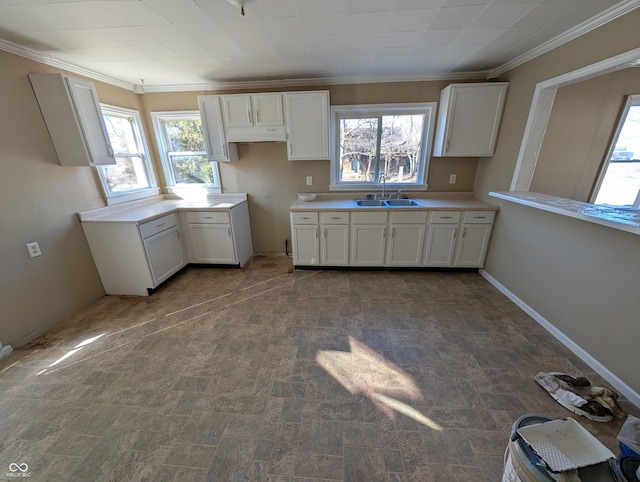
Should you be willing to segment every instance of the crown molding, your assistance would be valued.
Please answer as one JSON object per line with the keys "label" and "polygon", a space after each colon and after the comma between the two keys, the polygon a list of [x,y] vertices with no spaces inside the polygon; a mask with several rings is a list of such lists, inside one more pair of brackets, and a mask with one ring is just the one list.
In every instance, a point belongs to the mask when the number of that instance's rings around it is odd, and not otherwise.
{"label": "crown molding", "polygon": [[130,83],[87,69],[54,57],[49,54],[41,52],[25,47],[16,44],[6,40],[0,39],[0,50],[13,54],[44,64],[55,67],[68,72],[72,72],[92,79],[129,90],[133,90],[134,85]]}
{"label": "crown molding", "polygon": [[495,78],[506,72],[515,68],[558,47],[592,31],[640,7],[640,0],[628,0],[606,10],[600,14],[574,27],[533,49],[490,71],[489,78]]}
{"label": "crown molding", "polygon": [[268,80],[260,81],[216,82],[195,84],[173,85],[151,85],[145,84],[144,89],[145,93],[162,92],[207,91],[213,91],[243,89],[259,89],[300,87],[378,83],[411,82],[445,80],[450,81],[487,79],[490,71],[438,73],[415,76],[363,76],[291,79]]}

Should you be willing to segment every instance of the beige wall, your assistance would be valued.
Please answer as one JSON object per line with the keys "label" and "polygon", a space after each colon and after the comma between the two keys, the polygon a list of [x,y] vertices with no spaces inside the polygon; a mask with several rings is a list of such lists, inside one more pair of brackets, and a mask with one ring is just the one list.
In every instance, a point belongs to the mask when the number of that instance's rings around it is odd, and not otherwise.
{"label": "beige wall", "polygon": [[[105,205],[95,171],[88,167],[60,167],[27,75],[33,72],[56,72],[53,68],[0,51],[0,214],[2,238],[0,244],[0,304],[2,311],[0,318],[0,340],[5,344],[21,345],[105,294],[75,212]],[[120,89],[96,83],[101,101],[137,108],[137,97]],[[35,258],[29,258],[25,244],[33,241],[39,242],[43,255]]]}
{"label": "beige wall", "polygon": [[576,343],[636,393],[640,393],[640,362],[636,341],[640,338],[640,298],[634,294],[639,267],[640,237],[631,234],[492,198],[486,194],[490,191],[505,191],[509,188],[536,83],[596,62],[640,46],[637,27],[640,23],[640,9],[635,11],[504,74],[503,79],[511,82],[495,157],[479,163],[475,185],[476,196],[499,205],[501,209],[492,239],[485,269],[492,276]]}
{"label": "beige wall", "polygon": [[533,191],[581,201],[588,202],[593,188],[625,103],[627,95],[640,93],[640,69],[630,68],[564,87],[558,89],[530,188]]}

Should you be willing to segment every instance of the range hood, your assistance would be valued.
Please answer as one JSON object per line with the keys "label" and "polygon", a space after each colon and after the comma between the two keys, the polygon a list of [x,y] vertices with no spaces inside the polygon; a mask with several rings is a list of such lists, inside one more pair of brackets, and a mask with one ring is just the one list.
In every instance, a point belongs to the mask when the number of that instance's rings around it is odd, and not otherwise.
{"label": "range hood", "polygon": [[226,133],[227,142],[286,142],[287,138],[286,130],[286,126],[252,126],[250,127],[226,127],[225,131]]}

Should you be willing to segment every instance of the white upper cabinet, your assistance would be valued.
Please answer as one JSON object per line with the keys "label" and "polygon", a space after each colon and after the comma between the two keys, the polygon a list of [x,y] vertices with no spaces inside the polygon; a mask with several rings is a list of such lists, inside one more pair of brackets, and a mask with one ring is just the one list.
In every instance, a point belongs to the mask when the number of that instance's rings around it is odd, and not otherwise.
{"label": "white upper cabinet", "polygon": [[58,74],[29,74],[30,80],[60,163],[63,166],[90,166],[116,164],[116,162],[104,122],[98,98],[94,86],[91,82]]}
{"label": "white upper cabinet", "polygon": [[226,95],[221,97],[223,105],[224,118],[226,127],[276,126],[282,126],[284,123],[282,103],[282,96],[279,92],[272,94],[236,95]]}
{"label": "white upper cabinet", "polygon": [[437,157],[485,157],[492,156],[494,152],[507,92],[508,82],[452,84],[442,90],[438,114],[437,128],[435,134],[433,155]]}
{"label": "white upper cabinet", "polygon": [[237,145],[232,143],[228,143],[225,132],[221,110],[219,96],[212,95],[198,96],[199,107],[205,143],[207,149],[208,159],[212,161],[233,161],[238,160]]}
{"label": "white upper cabinet", "polygon": [[311,92],[291,92],[285,93],[285,99],[287,123],[288,160],[320,160],[329,159],[329,91],[313,91]]}

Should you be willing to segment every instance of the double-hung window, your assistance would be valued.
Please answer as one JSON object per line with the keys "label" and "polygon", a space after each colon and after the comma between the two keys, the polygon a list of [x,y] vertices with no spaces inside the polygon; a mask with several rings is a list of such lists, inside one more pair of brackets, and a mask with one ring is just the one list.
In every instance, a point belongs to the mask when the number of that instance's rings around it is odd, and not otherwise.
{"label": "double-hung window", "polygon": [[222,192],[217,162],[208,161],[199,111],[176,111],[174,112],[155,112],[151,114],[153,122],[168,190],[186,195],[189,190],[204,190],[210,193]]}
{"label": "double-hung window", "polygon": [[593,204],[605,204],[618,207],[640,209],[640,94],[628,97],[616,132],[607,154],[600,176],[596,184],[592,198]]}
{"label": "double-hung window", "polygon": [[133,110],[101,104],[101,109],[109,138],[116,160],[116,164],[99,166],[98,171],[104,192],[110,204],[128,201],[154,195],[159,193],[150,162],[147,145],[143,134],[142,125],[139,113]]}
{"label": "double-hung window", "polygon": [[331,148],[331,190],[368,190],[384,182],[388,188],[401,188],[426,189],[430,146],[435,117],[436,103],[415,103],[411,104],[387,104],[336,106],[332,107]]}

